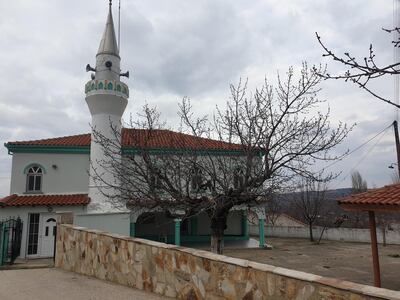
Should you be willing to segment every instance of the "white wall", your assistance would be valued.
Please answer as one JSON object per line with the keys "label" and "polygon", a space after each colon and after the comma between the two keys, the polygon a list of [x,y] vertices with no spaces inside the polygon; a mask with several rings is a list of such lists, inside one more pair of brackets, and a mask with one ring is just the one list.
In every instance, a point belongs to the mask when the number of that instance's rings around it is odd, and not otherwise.
{"label": "white wall", "polygon": [[[242,211],[238,210],[232,210],[229,214],[227,220],[227,228],[224,233],[226,235],[239,235],[243,234],[242,229]],[[197,216],[198,220],[198,234],[201,235],[210,235],[211,233],[211,222],[207,214],[206,213],[202,213]]]}
{"label": "white wall", "polygon": [[127,236],[131,235],[130,234],[130,213],[94,213],[92,214],[78,214],[74,216],[74,225],[84,227],[91,229],[95,229],[112,233],[115,233]]}
{"label": "white wall", "polygon": [[[20,207],[6,207],[0,208],[0,221],[9,217],[20,217],[23,223],[22,236],[20,256],[22,258],[26,258],[27,248],[27,243],[28,221],[28,217],[29,213],[44,213],[48,214],[50,209],[46,206],[34,206],[36,207],[28,206],[22,206]],[[72,212],[76,214],[86,213],[86,206],[54,206],[50,208],[54,214],[58,212],[65,211]],[[39,241],[38,249],[40,249],[41,241],[41,232],[42,226],[39,226]]]}
{"label": "white wall", "polygon": [[[43,176],[42,189],[42,193],[88,193],[88,189],[89,179],[88,175],[89,161],[89,154],[57,154],[35,153],[14,153],[12,160],[12,168],[10,193],[26,193],[26,174],[24,174],[24,169],[29,165],[33,163],[37,163],[43,166],[46,172]],[[56,164],[57,168],[51,166]]]}
{"label": "white wall", "polygon": [[[370,233],[369,229],[347,228],[330,228],[325,230],[322,239],[351,242],[370,242]],[[309,238],[309,231],[308,227],[281,227],[277,226],[271,227],[265,226],[265,235],[267,240],[269,235],[269,237],[298,238]],[[386,230],[386,242],[389,244],[400,244],[400,230]],[[250,235],[258,235],[259,230],[258,226],[250,225],[249,230]],[[315,239],[319,239],[321,233],[322,227],[314,227],[313,232]],[[382,244],[383,238],[382,229],[377,228],[377,234],[378,242]]]}

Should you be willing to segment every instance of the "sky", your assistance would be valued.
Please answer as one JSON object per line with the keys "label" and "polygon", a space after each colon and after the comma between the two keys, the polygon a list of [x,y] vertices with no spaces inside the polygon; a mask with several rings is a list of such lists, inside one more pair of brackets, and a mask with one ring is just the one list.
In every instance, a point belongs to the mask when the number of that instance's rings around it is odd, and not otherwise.
{"label": "sky", "polygon": [[[173,127],[178,124],[177,105],[185,95],[190,98],[198,115],[211,114],[217,105],[222,107],[229,97],[229,85],[237,83],[241,78],[248,79],[250,90],[260,86],[266,77],[270,83],[276,83],[277,73],[283,76],[291,65],[298,72],[303,61],[311,65],[322,63],[328,65],[329,73],[339,72],[343,68],[322,57],[322,49],[314,36],[317,31],[330,48],[340,54],[348,51],[361,58],[367,55],[370,42],[374,45],[377,61],[383,65],[393,62],[393,52],[390,35],[382,31],[382,27],[393,28],[393,2],[388,0],[291,0],[229,0],[198,0],[194,1],[172,0],[122,0],[120,53],[122,71],[130,70],[131,77],[124,81],[130,86],[130,100],[123,118],[135,117],[145,102],[157,107],[166,121]],[[90,114],[85,102],[84,86],[91,74],[85,72],[86,63],[95,64],[95,56],[106,21],[108,0],[60,0],[44,1],[0,0],[0,55],[3,59],[0,74],[0,142],[46,138],[90,132]],[[353,85],[340,81],[327,81],[322,83],[319,98],[327,101],[320,108],[323,112],[330,108],[332,124],[337,124],[341,121],[350,125],[357,124],[343,144],[336,150],[337,154],[357,147],[391,124],[396,116],[394,108],[377,100]],[[392,170],[387,167],[396,161],[393,131],[389,128],[385,133],[328,170],[340,174],[329,186],[333,188],[350,186],[350,173],[357,169],[368,182],[369,187],[377,187],[391,183]],[[5,147],[0,147],[0,196],[9,194],[11,163],[12,157]],[[388,97],[393,97],[393,78],[386,78],[372,84],[375,90]],[[117,6],[114,0],[114,20],[117,21]]]}

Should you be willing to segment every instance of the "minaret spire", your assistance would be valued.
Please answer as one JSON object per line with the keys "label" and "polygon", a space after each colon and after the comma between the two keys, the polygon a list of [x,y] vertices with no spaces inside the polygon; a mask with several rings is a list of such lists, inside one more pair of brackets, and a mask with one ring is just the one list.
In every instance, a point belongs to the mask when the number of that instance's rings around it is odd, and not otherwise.
{"label": "minaret spire", "polygon": [[108,15],[105,29],[100,43],[97,55],[102,54],[109,54],[114,55],[119,57],[119,50],[116,37],[112,13],[112,1],[110,0],[109,3],[109,11]]}

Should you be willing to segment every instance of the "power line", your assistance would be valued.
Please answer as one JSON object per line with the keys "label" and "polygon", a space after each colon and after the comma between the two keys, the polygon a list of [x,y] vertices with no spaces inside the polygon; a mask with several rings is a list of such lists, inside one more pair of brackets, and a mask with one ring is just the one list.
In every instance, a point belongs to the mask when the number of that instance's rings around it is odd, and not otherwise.
{"label": "power line", "polygon": [[[343,178],[342,180],[338,181],[336,185],[335,184],[335,188],[349,176],[362,161],[367,157],[380,141],[385,135],[384,133],[369,149],[357,163],[353,165],[353,166],[349,171]],[[386,127],[385,131],[387,129]]]}
{"label": "power line", "polygon": [[321,169],[320,172],[327,169],[336,164],[342,161],[352,154],[366,145],[383,133],[393,125],[391,124],[385,128],[369,139],[346,154],[341,158],[340,159],[333,162],[327,166]]}

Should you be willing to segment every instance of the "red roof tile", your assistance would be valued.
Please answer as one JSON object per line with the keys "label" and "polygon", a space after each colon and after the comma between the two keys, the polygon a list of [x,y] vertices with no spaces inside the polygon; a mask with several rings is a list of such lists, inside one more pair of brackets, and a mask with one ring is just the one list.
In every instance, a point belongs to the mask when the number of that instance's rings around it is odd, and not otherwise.
{"label": "red roof tile", "polygon": [[400,206],[400,184],[389,185],[381,188],[373,189],[359,194],[351,195],[342,199],[338,200],[339,205],[345,205],[349,204],[354,205],[369,205],[392,206]]}
{"label": "red roof tile", "polygon": [[0,199],[0,207],[3,206],[5,207],[10,206],[24,206],[45,205],[43,206],[52,205],[87,205],[90,201],[90,200],[87,194],[80,194],[46,195],[41,194],[39,195],[21,195],[13,194]]}
{"label": "red roof tile", "polygon": [[[228,143],[210,139],[197,137],[187,134],[166,130],[153,130],[151,131],[143,129],[123,129],[122,136],[122,143],[123,147],[158,149],[174,149],[227,150],[241,150],[241,145]],[[91,139],[90,134],[80,134],[82,135],[77,135],[54,138],[28,141],[16,141],[7,143],[7,145],[44,146],[63,146],[67,147],[80,146],[90,146]]]}

